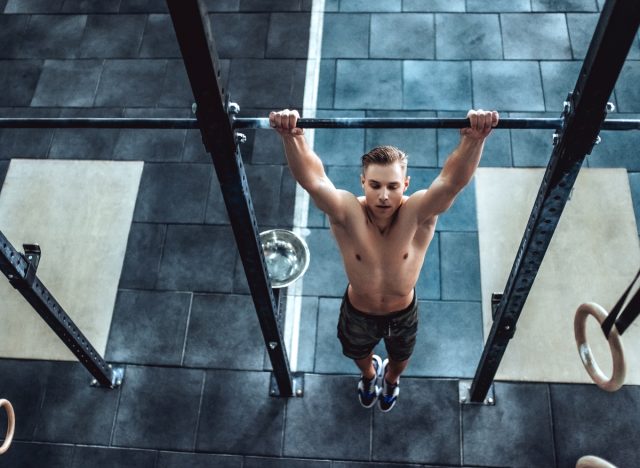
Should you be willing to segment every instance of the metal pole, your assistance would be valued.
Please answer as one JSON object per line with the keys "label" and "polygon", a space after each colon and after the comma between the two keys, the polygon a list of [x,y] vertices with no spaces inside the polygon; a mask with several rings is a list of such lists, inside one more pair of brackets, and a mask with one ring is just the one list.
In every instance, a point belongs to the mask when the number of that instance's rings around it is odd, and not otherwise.
{"label": "metal pole", "polygon": [[[116,128],[139,129],[198,129],[198,119],[192,118],[15,118],[0,118],[0,128]],[[465,118],[341,118],[307,119],[303,118],[298,121],[298,127],[303,128],[412,128],[416,129],[445,128],[451,129],[469,127],[469,120]],[[498,124],[497,129],[560,129],[563,123],[563,118],[502,118]],[[601,130],[640,130],[640,119],[608,119],[602,123]],[[232,123],[233,130],[244,129],[270,129],[268,118],[248,118],[233,118]]]}
{"label": "metal pole", "polygon": [[243,163],[235,138],[228,109],[228,99],[219,82],[220,70],[218,59],[205,5],[196,0],[166,0],[196,103],[196,115],[205,147],[210,154],[220,183],[222,193],[252,296],[279,391],[280,396],[294,396],[294,384],[278,321],[278,308],[267,272],[263,251],[260,243],[257,225]]}
{"label": "metal pole", "polygon": [[517,321],[524,305],[585,156],[591,152],[606,114],[607,101],[612,92],[628,52],[633,42],[640,23],[640,3],[636,0],[607,0],[604,6],[580,74],[565,111],[565,123],[559,134],[542,182],[502,297],[495,314],[494,321],[474,377],[470,392],[472,402],[482,402],[487,395],[509,341],[514,335]]}
{"label": "metal pole", "polygon": [[100,386],[111,388],[115,388],[121,384],[124,372],[123,368],[113,368],[108,364],[104,360],[78,328],[65,311],[36,275],[40,252],[38,247],[36,253],[28,253],[25,245],[26,256],[17,251],[0,230],[0,269],[14,287],[25,298],[92,375]]}

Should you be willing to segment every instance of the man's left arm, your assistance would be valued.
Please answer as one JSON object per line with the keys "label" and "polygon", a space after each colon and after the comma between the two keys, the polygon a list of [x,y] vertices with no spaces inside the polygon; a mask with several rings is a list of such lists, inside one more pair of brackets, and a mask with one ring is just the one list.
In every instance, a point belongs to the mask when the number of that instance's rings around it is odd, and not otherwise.
{"label": "man's left arm", "polygon": [[492,130],[498,124],[499,116],[497,111],[470,110],[467,115],[470,121],[470,126],[460,130],[461,138],[460,143],[447,159],[440,174],[432,183],[428,190],[422,193],[419,201],[418,212],[418,222],[422,224],[445,211],[451,206],[459,192],[470,182],[480,162],[485,140]]}

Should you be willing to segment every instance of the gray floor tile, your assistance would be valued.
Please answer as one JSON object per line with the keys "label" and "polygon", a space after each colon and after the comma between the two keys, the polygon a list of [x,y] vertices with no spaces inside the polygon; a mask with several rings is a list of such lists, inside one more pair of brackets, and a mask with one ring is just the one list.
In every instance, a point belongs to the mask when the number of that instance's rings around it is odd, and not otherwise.
{"label": "gray floor tile", "polygon": [[[307,374],[305,378],[305,397],[289,400],[287,408],[284,451],[284,456],[320,458],[331,452],[333,458],[350,460],[368,460],[370,455],[370,431],[371,411],[362,408],[357,401],[356,392],[357,378],[353,376],[322,376]],[[332,395],[332,405],[326,405],[326,394]]]}
{"label": "gray floor tile", "polygon": [[[54,133],[54,129],[2,129],[0,132],[0,159],[23,158],[45,158],[49,150]],[[5,112],[10,109],[5,109],[4,115],[8,117],[12,116],[19,117],[56,117],[60,114],[58,109],[41,108],[16,108],[30,111],[23,114],[19,112],[17,113]]]}
{"label": "gray floor tile", "polygon": [[481,300],[480,287],[480,271],[478,238],[477,233],[455,232],[441,232],[440,237],[442,292],[442,300],[477,301]]}
{"label": "gray floor tile", "polygon": [[416,290],[420,300],[432,299],[436,300],[441,298],[441,279],[440,256],[440,233],[436,233],[428,249],[422,269],[416,285]]}
{"label": "gray floor tile", "polygon": [[240,0],[240,11],[299,11],[301,7],[301,0],[274,0],[267,2],[260,0]]}
{"label": "gray floor tile", "polygon": [[[19,58],[19,47],[30,16],[25,15],[4,15],[0,14],[0,42],[3,46],[0,51],[0,58]],[[2,4],[0,1],[0,12],[2,12]]]}
{"label": "gray floor tile", "polygon": [[174,28],[170,16],[166,14],[149,14],[145,28],[139,54],[140,58],[166,58],[181,57],[180,49],[176,37]]}
{"label": "gray floor tile", "polygon": [[56,13],[60,12],[64,0],[7,0],[5,10],[4,8],[4,13],[25,13],[29,14],[40,13]]}
{"label": "gray floor tile", "polygon": [[[602,131],[600,134],[602,140],[600,144],[595,146],[591,155],[587,156],[586,160],[590,167],[623,167],[630,171],[636,171],[640,170],[640,161],[636,158],[632,156],[637,153],[638,135],[634,132],[608,131]],[[614,114],[614,118],[621,118],[640,119],[640,114]]]}
{"label": "gray floor tile", "polygon": [[333,466],[331,461],[327,460],[313,460],[290,458],[273,458],[251,457],[246,457],[244,463],[244,468],[330,468]]}
{"label": "gray floor tile", "polygon": [[567,14],[567,21],[571,42],[571,46],[574,59],[583,59],[585,56],[587,51],[600,15],[596,13],[576,13],[574,14]]}
{"label": "gray floor tile", "polygon": [[[300,92],[303,88],[298,78],[304,76],[306,60],[273,59],[233,59],[230,64],[229,81],[229,90],[234,102],[239,102],[246,108],[264,108],[269,109],[300,108],[302,104],[302,96]],[[278,76],[278,79],[270,79]]]}
{"label": "gray floor tile", "polygon": [[192,297],[190,293],[120,290],[116,299],[107,349],[107,358],[114,361],[139,364],[180,366],[182,362],[186,331]]}
{"label": "gray floor tile", "polygon": [[[198,427],[196,450],[235,454],[277,456],[281,455],[286,399],[270,397],[269,392],[270,373],[261,372],[208,371],[206,377],[200,419]],[[220,405],[219,401],[225,401],[225,405]],[[305,400],[307,389],[305,382]]]}
{"label": "gray floor tile", "polygon": [[334,103],[336,72],[337,60],[322,59],[320,64],[319,78],[317,96],[317,107],[321,109],[326,108],[333,108]]}
{"label": "gray floor tile", "polygon": [[551,385],[551,403],[553,418],[554,435],[558,467],[573,467],[577,459],[586,454],[598,455],[617,466],[634,466],[640,458],[640,449],[634,441],[637,433],[636,423],[640,415],[640,386],[626,386],[614,393],[605,392],[593,385]]}
{"label": "gray floor tile", "polygon": [[505,59],[571,59],[572,55],[566,21],[564,14],[543,13],[535,14],[508,13],[501,15],[501,21],[503,37],[504,55]]}
{"label": "gray floor tile", "polygon": [[0,106],[29,106],[33,97],[43,66],[43,62],[39,60],[2,60],[0,63],[0,86],[4,91],[0,96]]}
{"label": "gray floor tile", "polygon": [[98,60],[45,60],[44,65],[31,104],[33,106],[46,106],[87,107],[93,104],[97,86],[102,72],[102,61]]}
{"label": "gray floor tile", "polygon": [[638,86],[640,79],[640,61],[627,61],[623,67],[616,85],[615,90],[619,112],[640,112],[640,90]]}
{"label": "gray floor tile", "polygon": [[344,1],[344,0],[340,2],[340,11],[349,12],[401,12],[402,0],[350,0]]}
{"label": "gray floor tile", "polygon": [[[407,379],[401,379],[401,392],[396,406],[389,414],[374,410],[372,453],[373,460],[380,461],[412,462],[460,465],[460,434],[459,407],[456,381],[447,381]],[[437,433],[431,429],[438,427]]]}
{"label": "gray floor tile", "polygon": [[272,58],[306,58],[308,53],[310,13],[274,13],[270,15],[268,34],[266,41],[267,45],[266,52],[266,56]]}
{"label": "gray floor tile", "polygon": [[388,108],[397,109],[402,107],[403,98],[402,91],[402,62],[395,60],[341,60],[337,61],[335,106],[344,109],[383,109]]}
{"label": "gray floor tile", "polygon": [[[360,158],[365,152],[365,129],[317,129],[315,132],[314,149],[321,159],[325,166],[332,165],[346,166],[351,165],[360,165]],[[360,111],[318,110],[316,114],[317,118],[346,117],[365,117],[364,112]]]}
{"label": "gray floor tile", "polygon": [[188,366],[212,368],[254,370],[262,370],[264,357],[264,342],[255,309],[250,296],[242,295],[194,295],[189,322],[184,364]]}
{"label": "gray floor tile", "polygon": [[211,156],[207,153],[203,143],[201,134],[199,130],[187,130],[183,152],[182,159],[183,162],[198,163],[205,163],[212,164]]}
{"label": "gray floor tile", "polygon": [[[174,129],[123,129],[119,132],[114,151],[114,159],[129,160],[141,160],[153,162],[177,162],[181,160],[183,151],[184,141],[186,137],[186,130]],[[125,117],[154,117],[158,118],[167,117],[185,118],[191,116],[191,111],[184,109],[132,108],[125,110]]]}
{"label": "gray floor tile", "polygon": [[[253,146],[251,149],[251,154],[250,159],[252,164],[285,164],[286,160],[282,140],[276,132],[267,132],[255,131],[253,138]],[[248,155],[248,151],[247,144],[242,146],[242,153],[244,160]]]}
{"label": "gray floor tile", "polygon": [[371,14],[370,44],[370,58],[407,59],[435,59],[435,42],[434,15],[419,13],[399,13],[395,14]]}
{"label": "gray floor tile", "polygon": [[[337,327],[340,311],[341,299],[335,298],[319,298],[317,340],[315,355],[315,373],[348,374],[359,374],[358,369],[352,360],[342,354],[342,348],[340,342],[337,337]],[[343,289],[343,294],[346,287],[346,283]]]}
{"label": "gray floor tile", "polygon": [[117,408],[120,390],[93,387],[89,385],[93,377],[80,363],[59,362],[52,365],[48,379],[39,419],[34,435],[34,440],[52,442],[61,442],[105,445],[109,444],[113,426],[114,416]]}
{"label": "gray floor tile", "polygon": [[538,62],[528,61],[474,61],[472,65],[473,87],[473,108],[496,109],[503,111],[544,111],[544,103]]}
{"label": "gray floor tile", "polygon": [[305,275],[304,291],[304,295],[326,296],[341,297],[347,284],[347,280],[338,248],[332,235],[328,229],[310,229],[311,233],[306,239],[308,245],[311,252],[311,259],[309,268]]}
{"label": "gray floor tile", "polygon": [[[437,155],[436,130],[424,129],[366,129],[366,148],[369,150],[377,146],[384,145],[391,145],[397,147],[406,153],[409,159],[409,165],[410,169],[416,167],[437,167]],[[421,117],[435,117],[435,113],[431,112],[409,111],[401,111],[397,112],[389,111],[372,111],[367,113],[367,117],[389,117],[393,118],[402,117],[416,118]]]}
{"label": "gray floor tile", "polygon": [[[51,363],[47,361],[35,361],[0,359],[0,372],[3,377],[0,381],[0,392],[1,398],[9,400],[13,406],[19,422],[16,426],[14,436],[16,440],[31,440],[36,426],[40,418],[42,400],[45,392],[47,379],[50,372]],[[2,410],[0,426],[4,432],[6,425],[6,411]],[[0,458],[0,466],[16,447],[14,445],[5,455]],[[2,432],[3,440],[6,433]],[[18,464],[14,466],[22,466]]]}
{"label": "gray floor tile", "polygon": [[593,11],[597,11],[597,5],[595,0],[531,0],[532,8],[533,12],[542,11],[560,12],[569,11],[585,11],[589,12]]}
{"label": "gray floor tile", "polygon": [[[472,101],[471,86],[471,74],[469,62],[437,61],[403,61],[403,108],[408,109],[453,110],[468,110],[471,106]],[[425,86],[426,76],[429,81],[429,86]]]}
{"label": "gray floor tile", "polygon": [[45,58],[49,59],[60,58],[71,58],[76,56],[87,18],[87,15],[33,15],[30,19],[19,47],[20,57],[29,58]]}
{"label": "gray floor tile", "polygon": [[9,163],[9,161],[4,161],[0,160],[0,192],[8,169]]}
{"label": "gray floor tile", "polygon": [[465,0],[431,0],[427,1],[423,0],[403,0],[402,9],[404,11],[416,11],[439,12],[465,12]]}
{"label": "gray floor tile", "polygon": [[[56,129],[53,138],[49,152],[49,158],[72,159],[110,160],[119,134],[119,129]],[[122,117],[122,110],[118,108],[63,108],[60,113],[60,117]]]}
{"label": "gray floor tile", "polygon": [[575,61],[541,61],[540,64],[542,75],[545,105],[547,111],[556,111],[558,116],[563,111],[563,102],[567,99],[568,93],[573,91],[582,66],[581,62]]}
{"label": "gray floor tile", "polygon": [[194,223],[204,223],[206,202],[213,170],[212,164],[181,164],[145,164],[139,190],[134,217],[134,222]]}
{"label": "gray floor tile", "polygon": [[162,92],[162,82],[167,64],[166,60],[152,60],[106,60],[96,95],[95,106],[154,106]]}
{"label": "gray floor tile", "polygon": [[219,13],[210,15],[211,21],[211,27],[215,40],[218,53],[221,58],[264,58],[265,54],[270,15],[266,13]]}
{"label": "gray floor tile", "polygon": [[[513,153],[513,163],[514,167],[546,167],[550,159],[553,149],[552,138],[553,134],[553,130],[536,130],[521,129],[511,132],[511,138]],[[510,117],[558,117],[558,113],[529,113],[517,114],[513,113]]]}
{"label": "gray floor tile", "polygon": [[137,468],[154,468],[157,456],[157,452],[150,450],[111,448],[76,446],[74,450],[73,463],[69,466],[72,468],[80,468],[90,466],[97,468],[107,468],[116,466],[124,468],[126,467]]}
{"label": "gray floor tile", "polygon": [[411,363],[406,372],[407,376],[447,377],[472,378],[483,350],[483,330],[481,304],[473,302],[460,302],[430,301],[420,303],[420,317],[418,339]]}
{"label": "gray floor tile", "polygon": [[241,468],[244,464],[241,456],[192,453],[168,452],[159,452],[156,468],[182,468],[187,466],[190,468],[208,468],[212,467],[221,468]]}
{"label": "gray floor tile", "polygon": [[0,459],[0,468],[13,468],[17,467],[24,468],[40,468],[44,466],[48,468],[65,468],[69,467],[73,454],[74,447],[70,445],[31,443],[14,441],[11,447]]}
{"label": "gray floor tile", "polygon": [[121,389],[122,393],[116,419],[116,425],[113,437],[113,445],[131,447],[176,450],[194,450],[200,398],[203,386],[204,372],[199,370],[127,366],[125,378]]}
{"label": "gray floor tile", "polygon": [[467,0],[467,12],[526,12],[531,11],[531,0],[492,0],[490,3],[485,0]]}
{"label": "gray floor tile", "polygon": [[120,287],[133,289],[137,288],[142,289],[153,289],[157,281],[161,256],[166,232],[166,225],[160,224],[147,224],[134,222],[131,226],[127,246],[120,282]]}
{"label": "gray floor tile", "polygon": [[161,262],[157,288],[162,289],[213,292],[231,292],[233,277],[233,266],[236,253],[235,245],[230,227],[226,226],[169,225]]}
{"label": "gray floor tile", "polygon": [[122,0],[65,0],[62,8],[62,12],[69,13],[117,13]]}
{"label": "gray floor tile", "polygon": [[379,462],[350,462],[334,461],[332,465],[333,468],[434,468],[433,465],[425,466],[427,465],[389,463]]}
{"label": "gray floor tile", "polygon": [[137,58],[146,22],[146,16],[142,15],[89,15],[78,51],[78,57],[85,58]]}
{"label": "gray floor tile", "polygon": [[[482,156],[480,163],[480,167],[510,167],[512,164],[510,130],[498,130],[493,132],[486,141]],[[460,141],[460,134],[458,130],[444,129],[437,130],[438,144],[438,165],[442,167],[451,153],[456,148]]]}
{"label": "gray floor tile", "polygon": [[629,181],[636,222],[637,228],[640,235],[640,173],[635,172],[633,173],[629,173]]}
{"label": "gray floor tile", "polygon": [[500,23],[498,14],[466,14],[437,14],[435,18],[436,24],[436,56],[439,60],[458,59],[472,60],[477,59],[502,59],[502,40],[500,34]]}
{"label": "gray floor tile", "polygon": [[[165,107],[180,107],[190,109],[192,104],[195,102],[192,91],[182,59],[167,60],[167,67],[164,79],[162,95],[158,104]],[[222,80],[222,86],[226,88],[226,80]],[[228,73],[228,66],[226,72]]]}
{"label": "gray floor tile", "polygon": [[470,405],[462,405],[464,463],[481,465],[507,465],[515,467],[555,466],[548,386],[543,384],[497,383],[495,385],[496,406]]}
{"label": "gray floor tile", "polygon": [[322,58],[367,58],[369,54],[370,15],[366,14],[350,13],[325,13],[324,18],[322,45]]}
{"label": "gray floor tile", "polygon": [[158,0],[122,0],[120,7],[120,13],[167,13],[168,11],[166,1]]}
{"label": "gray floor tile", "polygon": [[296,370],[300,372],[314,372],[314,368],[316,345],[318,322],[318,316],[319,298],[314,296],[306,296],[302,298],[299,334],[298,360]]}

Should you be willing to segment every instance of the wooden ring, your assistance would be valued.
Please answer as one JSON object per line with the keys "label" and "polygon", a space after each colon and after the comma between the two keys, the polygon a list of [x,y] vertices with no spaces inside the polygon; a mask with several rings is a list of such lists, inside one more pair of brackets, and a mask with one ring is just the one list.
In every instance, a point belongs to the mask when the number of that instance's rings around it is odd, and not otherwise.
{"label": "wooden ring", "polygon": [[7,413],[8,419],[8,427],[4,442],[0,448],[0,455],[4,454],[9,448],[12,442],[13,437],[15,428],[15,415],[13,407],[9,401],[5,399],[0,399],[0,407],[4,407]]}
{"label": "wooden ring", "polygon": [[617,329],[614,324],[609,334],[608,341],[613,360],[613,371],[611,377],[607,378],[598,365],[587,342],[586,335],[586,320],[589,315],[594,316],[601,325],[606,318],[608,314],[604,308],[595,303],[584,303],[578,307],[574,321],[574,332],[579,354],[585,368],[593,380],[601,389],[611,392],[617,391],[624,384],[626,373],[626,366],[624,358],[622,341]]}

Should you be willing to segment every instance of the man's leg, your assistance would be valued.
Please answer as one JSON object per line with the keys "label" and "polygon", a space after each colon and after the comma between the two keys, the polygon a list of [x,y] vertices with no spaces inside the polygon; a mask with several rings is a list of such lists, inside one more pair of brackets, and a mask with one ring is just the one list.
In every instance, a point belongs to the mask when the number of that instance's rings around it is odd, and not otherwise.
{"label": "man's leg", "polygon": [[406,368],[410,360],[408,359],[401,361],[395,361],[390,358],[389,359],[386,370],[385,379],[388,383],[393,385],[397,383],[399,378],[402,373]]}
{"label": "man's leg", "polygon": [[372,380],[376,376],[376,372],[373,363],[373,352],[366,357],[358,360],[354,360],[354,361],[360,370],[364,378],[368,380]]}

